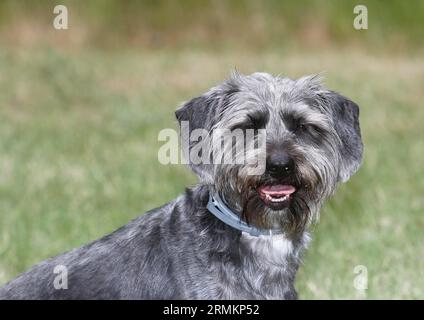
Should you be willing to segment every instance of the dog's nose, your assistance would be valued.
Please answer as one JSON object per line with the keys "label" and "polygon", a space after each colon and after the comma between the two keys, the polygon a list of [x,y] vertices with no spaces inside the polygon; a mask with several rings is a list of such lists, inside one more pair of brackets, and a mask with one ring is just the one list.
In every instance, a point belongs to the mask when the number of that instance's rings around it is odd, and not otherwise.
{"label": "dog's nose", "polygon": [[294,164],[293,160],[291,158],[287,153],[283,152],[277,152],[269,155],[267,159],[267,167],[266,165],[267,170],[272,176],[279,177],[284,177],[292,173],[293,172]]}

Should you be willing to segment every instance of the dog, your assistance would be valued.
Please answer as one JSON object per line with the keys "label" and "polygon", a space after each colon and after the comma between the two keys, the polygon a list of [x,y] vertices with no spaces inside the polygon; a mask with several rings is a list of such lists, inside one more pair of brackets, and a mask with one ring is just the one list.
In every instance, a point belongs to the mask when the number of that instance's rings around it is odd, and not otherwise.
{"label": "dog", "polygon": [[[41,262],[0,289],[0,299],[297,299],[295,279],[303,253],[309,242],[309,226],[316,221],[322,204],[335,190],[338,184],[347,181],[358,169],[362,161],[363,147],[360,130],[358,105],[338,93],[324,88],[318,75],[294,79],[262,73],[247,75],[235,73],[225,81],[179,107],[175,114],[180,125],[184,120],[190,124],[190,132],[197,129],[213,130],[218,128],[266,130],[265,167],[262,174],[247,174],[243,164],[196,163],[189,161],[189,166],[199,178],[199,183],[174,200],[137,218],[111,234],[82,247]],[[57,275],[54,271],[57,266],[66,266],[67,288],[56,288],[54,284]],[[202,150],[207,153],[215,148],[209,144],[209,150]]]}

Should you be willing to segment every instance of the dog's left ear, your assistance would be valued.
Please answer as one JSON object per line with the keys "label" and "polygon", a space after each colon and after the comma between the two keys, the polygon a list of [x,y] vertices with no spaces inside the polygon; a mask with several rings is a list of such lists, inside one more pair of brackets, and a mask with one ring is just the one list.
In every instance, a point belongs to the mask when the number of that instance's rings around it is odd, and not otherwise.
{"label": "dog's left ear", "polygon": [[362,163],[363,151],[363,146],[360,129],[359,120],[359,109],[358,105],[349,99],[335,92],[329,92],[326,98],[329,102],[331,112],[336,131],[341,141],[341,165],[339,171],[339,181],[346,182],[358,169]]}

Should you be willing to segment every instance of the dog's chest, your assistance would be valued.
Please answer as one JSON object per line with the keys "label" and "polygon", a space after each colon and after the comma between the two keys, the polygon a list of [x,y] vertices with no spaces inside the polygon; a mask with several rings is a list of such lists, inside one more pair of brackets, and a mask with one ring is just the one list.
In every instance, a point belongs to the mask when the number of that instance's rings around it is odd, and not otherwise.
{"label": "dog's chest", "polygon": [[295,254],[297,250],[295,250],[292,240],[288,239],[283,235],[263,236],[257,236],[259,237],[252,236],[246,233],[242,233],[241,242],[249,252],[254,260],[260,259],[264,263],[268,263],[274,265],[286,264],[287,260]]}
{"label": "dog's chest", "polygon": [[[224,290],[224,297],[230,299],[239,298],[256,299],[293,299],[297,296],[294,287],[294,281],[299,262],[299,256],[304,243],[294,242],[283,235],[267,236],[262,236],[256,237],[243,233],[240,239],[241,251],[243,261],[237,281],[231,281],[235,279],[227,278],[226,290]],[[308,237],[305,233],[305,241]]]}

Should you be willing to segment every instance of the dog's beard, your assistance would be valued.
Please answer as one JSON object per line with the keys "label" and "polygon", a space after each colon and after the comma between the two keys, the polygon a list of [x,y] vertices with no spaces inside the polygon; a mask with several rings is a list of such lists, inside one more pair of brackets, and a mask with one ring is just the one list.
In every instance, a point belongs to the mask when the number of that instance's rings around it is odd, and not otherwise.
{"label": "dog's beard", "polygon": [[[323,200],[325,192],[322,183],[323,180],[315,170],[303,170],[304,175],[294,174],[290,177],[282,181],[272,178],[265,174],[261,176],[247,175],[240,175],[240,168],[234,167],[223,167],[217,176],[222,177],[222,179],[218,179],[216,187],[230,207],[239,214],[241,218],[249,224],[262,229],[280,228],[288,236],[294,236],[303,232],[311,222],[313,222],[318,216],[319,209]],[[272,185],[278,183],[282,183],[295,186],[296,192],[290,195],[290,199],[285,206],[276,209],[264,202],[258,191],[259,187],[265,185]]]}
{"label": "dog's beard", "polygon": [[274,180],[253,179],[252,183],[243,186],[240,196],[242,210],[241,211],[241,218],[248,223],[264,229],[279,228],[287,234],[297,234],[303,232],[312,217],[314,210],[314,206],[312,206],[312,195],[307,190],[306,186],[296,182],[296,192],[290,196],[287,205],[282,208],[276,209],[268,206],[260,196],[257,190],[258,186],[265,184],[271,184],[276,182]]}

